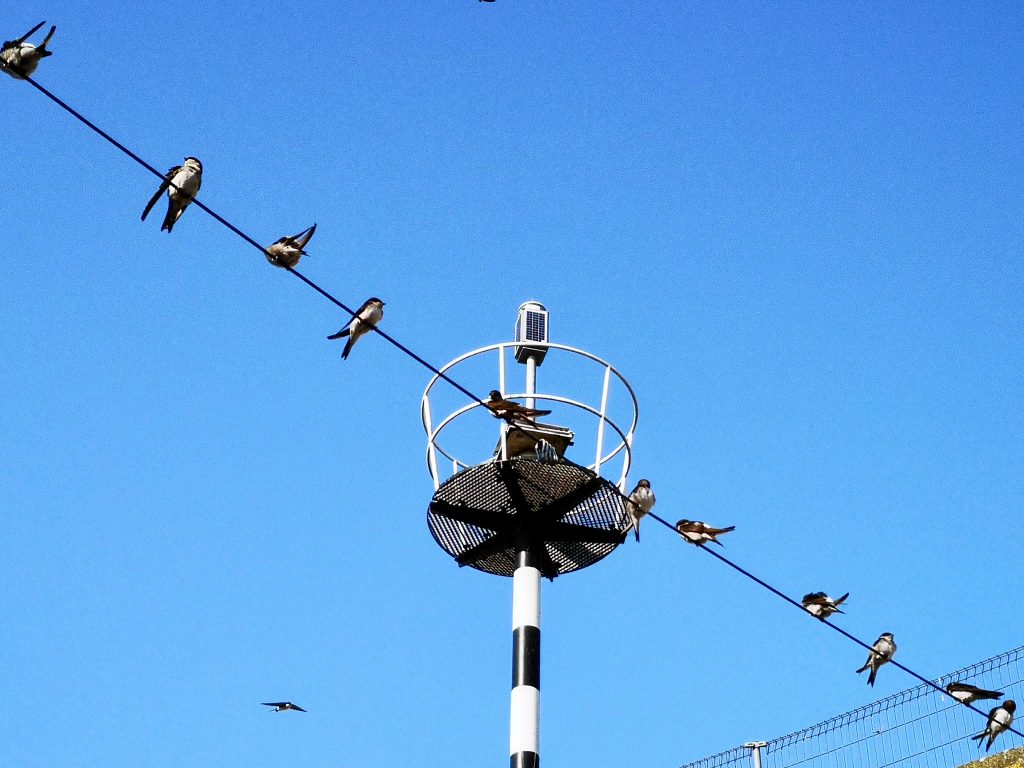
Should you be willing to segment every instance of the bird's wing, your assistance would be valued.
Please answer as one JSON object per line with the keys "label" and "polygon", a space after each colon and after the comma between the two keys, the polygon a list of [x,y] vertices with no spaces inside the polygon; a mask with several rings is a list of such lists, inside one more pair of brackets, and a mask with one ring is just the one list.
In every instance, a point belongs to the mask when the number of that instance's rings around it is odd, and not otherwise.
{"label": "bird's wing", "polygon": [[726,533],[731,532],[735,530],[736,526],[731,526],[724,528],[713,528],[709,526],[705,526],[706,532],[712,535],[717,535]]}
{"label": "bird's wing", "polygon": [[349,335],[350,331],[349,327],[347,326],[336,333],[328,336],[327,338],[332,340],[339,339],[345,336]]}
{"label": "bird's wing", "polygon": [[299,248],[303,249],[312,237],[315,232],[317,225],[315,223],[311,227],[296,235],[293,238]]}
{"label": "bird's wing", "polygon": [[279,707],[283,706],[288,703],[286,702],[263,702],[262,705]]}
{"label": "bird's wing", "polygon": [[292,704],[291,707],[292,709],[303,712],[307,711],[301,707],[297,705]]}
{"label": "bird's wing", "polygon": [[29,37],[42,27],[47,22],[44,20],[36,25],[24,35],[20,38],[12,42],[16,45],[19,45],[25,41]]}
{"label": "bird's wing", "polygon": [[140,219],[144,221],[153,207],[161,196],[167,189],[170,183],[170,180],[180,167],[175,167],[170,170],[167,175],[162,181],[156,192],[147,204]]}
{"label": "bird's wing", "polygon": [[810,593],[804,596],[802,600],[803,605],[807,606],[812,604],[817,605],[825,605],[828,601],[826,593],[819,592],[817,593]]}

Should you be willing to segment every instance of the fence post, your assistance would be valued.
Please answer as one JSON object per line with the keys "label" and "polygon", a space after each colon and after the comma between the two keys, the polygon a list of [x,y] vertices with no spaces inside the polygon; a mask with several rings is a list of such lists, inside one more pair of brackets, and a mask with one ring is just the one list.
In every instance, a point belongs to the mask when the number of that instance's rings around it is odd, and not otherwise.
{"label": "fence post", "polygon": [[761,759],[761,748],[767,746],[767,742],[762,741],[758,742],[749,742],[742,745],[742,746],[751,750],[752,764],[753,768],[762,768]]}

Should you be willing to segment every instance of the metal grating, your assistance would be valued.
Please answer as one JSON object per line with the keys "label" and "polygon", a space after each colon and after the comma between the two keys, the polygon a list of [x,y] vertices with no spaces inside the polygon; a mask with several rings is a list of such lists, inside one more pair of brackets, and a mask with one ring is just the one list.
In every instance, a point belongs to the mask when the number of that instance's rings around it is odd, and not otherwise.
{"label": "metal grating", "polygon": [[504,461],[489,462],[469,468],[449,478],[436,492],[428,510],[428,525],[436,542],[462,566],[466,565],[494,575],[512,576],[516,568],[518,552],[526,548],[535,553],[542,562],[541,571],[549,578],[589,566],[606,556],[623,541],[628,520],[623,496],[613,484],[585,468],[569,462],[548,463],[525,457]]}

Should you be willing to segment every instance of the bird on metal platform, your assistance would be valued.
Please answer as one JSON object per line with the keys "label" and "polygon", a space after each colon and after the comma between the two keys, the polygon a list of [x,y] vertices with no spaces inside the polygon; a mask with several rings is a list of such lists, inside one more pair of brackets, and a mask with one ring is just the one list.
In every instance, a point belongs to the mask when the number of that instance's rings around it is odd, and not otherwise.
{"label": "bird on metal platform", "polygon": [[514,401],[505,399],[497,389],[489,392],[489,400],[484,404],[496,418],[508,420],[521,417],[527,419],[539,416],[549,415],[552,411],[526,407]]}
{"label": "bird on metal platform", "polygon": [[640,538],[639,528],[641,519],[651,511],[655,505],[656,498],[647,479],[641,479],[629,495],[626,511],[630,519],[630,524],[634,532],[636,541],[639,542]]}

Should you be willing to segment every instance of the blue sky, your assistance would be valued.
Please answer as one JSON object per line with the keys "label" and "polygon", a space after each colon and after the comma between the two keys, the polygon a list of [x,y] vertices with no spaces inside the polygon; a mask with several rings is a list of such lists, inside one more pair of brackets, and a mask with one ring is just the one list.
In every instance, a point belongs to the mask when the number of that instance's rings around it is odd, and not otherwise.
{"label": "blue sky", "polygon": [[[537,298],[552,312],[551,338],[614,362],[637,391],[641,411],[631,480],[650,477],[662,516],[737,525],[724,553],[796,597],[810,590],[853,593],[842,626],[868,641],[893,631],[903,664],[935,676],[1021,644],[1019,579],[1024,419],[1022,11],[1011,4],[747,4],[464,2],[367,3],[328,9],[315,4],[12,3],[0,15],[6,39],[45,19],[59,27],[36,78],[160,169],[193,154],[204,161],[203,201],[264,243],[319,224],[301,270],[353,307],[372,294],[386,300],[385,330],[436,364],[511,336],[518,304]],[[167,235],[139,216],[157,181],[24,83],[1,79],[3,170],[0,366],[0,559],[1,675],[9,713],[0,723],[0,763],[23,766],[464,765],[505,764],[510,676],[510,581],[456,567],[430,538],[425,519],[431,492],[418,402],[430,374],[375,335],[362,339],[346,362],[327,336],[347,318],[195,207]],[[541,752],[545,765],[675,766],[753,739],[770,739],[915,684],[896,669],[884,668],[873,691],[854,673],[865,653],[648,521],[640,546],[630,541],[597,566],[544,585]],[[259,701],[294,699],[310,712],[267,716]],[[464,385],[483,394],[495,385],[491,372],[473,369]],[[484,452],[494,442],[494,420],[475,415]]]}

